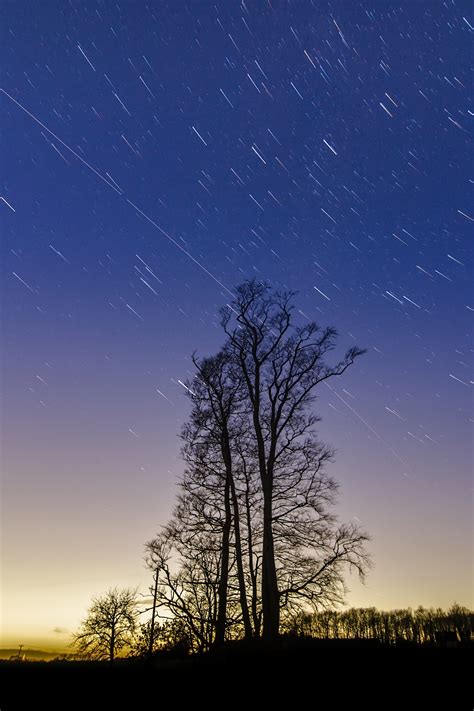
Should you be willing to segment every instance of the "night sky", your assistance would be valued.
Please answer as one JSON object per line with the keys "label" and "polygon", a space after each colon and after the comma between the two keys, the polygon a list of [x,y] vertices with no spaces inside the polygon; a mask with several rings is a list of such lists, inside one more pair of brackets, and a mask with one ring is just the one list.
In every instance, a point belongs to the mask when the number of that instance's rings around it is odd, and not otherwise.
{"label": "night sky", "polygon": [[474,21],[467,2],[304,1],[123,2],[2,0],[0,12],[2,303],[3,644],[66,645],[93,596],[113,586],[140,585],[143,593],[151,582],[143,564],[143,545],[170,516],[182,465],[178,433],[190,410],[182,382],[193,375],[190,353],[213,354],[225,341],[217,310],[230,300],[233,287],[249,276],[268,281],[273,287],[298,290],[296,318],[337,327],[341,351],[355,344],[369,350],[344,376],[319,390],[320,437],[338,450],[329,472],[342,484],[338,511],[343,519],[360,521],[370,534],[374,568],[365,587],[349,576],[348,605],[383,607],[471,605],[471,447],[472,273],[471,134],[469,43]]}

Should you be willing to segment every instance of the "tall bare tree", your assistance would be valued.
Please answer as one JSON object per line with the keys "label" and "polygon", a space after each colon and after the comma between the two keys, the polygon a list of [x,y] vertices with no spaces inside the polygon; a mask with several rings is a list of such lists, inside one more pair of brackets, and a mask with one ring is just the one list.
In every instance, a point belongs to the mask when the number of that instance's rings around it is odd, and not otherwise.
{"label": "tall bare tree", "polygon": [[[333,366],[326,364],[326,357],[335,346],[336,332],[333,328],[320,329],[315,323],[297,327],[292,321],[293,293],[272,293],[267,285],[251,280],[238,287],[236,296],[232,303],[222,310],[222,324],[228,337],[228,351],[243,380],[250,408],[263,500],[262,604],[263,608],[263,637],[270,640],[278,637],[280,621],[280,592],[276,560],[274,531],[275,513],[274,509],[279,460],[299,450],[319,418],[309,410],[315,398],[314,389],[324,381],[342,374],[364,351],[356,347],[350,348],[342,359]],[[284,485],[290,492],[295,478],[286,468],[289,478]]]}
{"label": "tall bare tree", "polygon": [[325,467],[334,452],[318,440],[314,428],[320,418],[311,410],[316,386],[331,377],[341,375],[363,351],[354,347],[332,367],[324,359],[335,346],[335,330],[320,330],[314,323],[299,327],[293,323],[293,294],[272,293],[268,287],[251,280],[237,289],[236,299],[222,311],[222,323],[228,338],[217,356],[202,359],[192,356],[197,375],[186,384],[192,404],[191,416],[182,431],[184,460],[186,467],[173,517],[161,534],[147,545],[151,570],[163,569],[157,601],[173,615],[184,619],[201,650],[232,636],[257,637],[261,635],[270,640],[279,634],[281,614],[287,618],[305,609],[341,602],[344,592],[344,572],[349,566],[363,575],[368,563],[364,547],[368,536],[354,525],[339,525],[331,511],[337,491],[336,482],[325,474]]}
{"label": "tall bare tree", "polygon": [[252,632],[247,597],[243,557],[240,512],[236,480],[239,464],[236,448],[243,438],[247,422],[245,404],[242,400],[242,382],[232,365],[232,361],[224,347],[215,357],[203,359],[192,356],[197,373],[189,388],[193,405],[190,421],[183,429],[182,436],[185,443],[182,451],[188,467],[184,487],[190,495],[196,495],[196,482],[201,489],[205,481],[209,493],[209,484],[211,484],[214,504],[218,509],[222,507],[223,512],[221,565],[218,594],[219,598],[216,632],[216,644],[222,643],[225,637],[227,601],[230,569],[233,562],[236,569],[243,625],[246,638],[251,638]]}

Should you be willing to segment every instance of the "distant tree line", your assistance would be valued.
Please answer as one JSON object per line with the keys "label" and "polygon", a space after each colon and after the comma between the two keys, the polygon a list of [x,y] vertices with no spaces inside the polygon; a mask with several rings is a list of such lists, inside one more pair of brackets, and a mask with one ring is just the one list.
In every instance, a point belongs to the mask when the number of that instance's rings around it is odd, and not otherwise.
{"label": "distant tree line", "polygon": [[440,642],[445,632],[453,632],[459,642],[469,640],[474,629],[474,613],[467,608],[454,604],[449,610],[419,607],[414,610],[409,608],[386,611],[381,611],[374,608],[353,608],[346,610],[327,610],[297,615],[288,627],[288,631],[299,636],[327,639],[370,639],[377,640],[385,644],[395,644],[403,641],[419,644]]}
{"label": "distant tree line", "polygon": [[[328,609],[315,612],[300,612],[286,619],[282,632],[293,637],[332,640],[374,640],[386,645],[405,643],[424,645],[443,644],[447,639],[456,643],[469,642],[474,631],[474,612],[455,603],[447,611],[437,608],[400,609],[381,612],[375,608],[353,608],[345,610]],[[94,660],[108,660],[111,664],[119,656],[145,658],[158,654],[170,654],[174,657],[182,657],[202,649],[200,637],[193,635],[189,624],[180,616],[162,622],[150,619],[139,624],[139,603],[136,590],[114,588],[102,596],[94,598],[87,617],[74,637],[73,644],[76,654],[72,657]]]}

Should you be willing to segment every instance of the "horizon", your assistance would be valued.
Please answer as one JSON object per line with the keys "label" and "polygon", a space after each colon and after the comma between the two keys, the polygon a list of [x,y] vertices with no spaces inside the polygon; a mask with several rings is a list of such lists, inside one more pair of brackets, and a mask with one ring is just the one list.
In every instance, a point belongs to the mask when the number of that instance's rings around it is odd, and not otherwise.
{"label": "horizon", "polygon": [[218,316],[236,285],[253,277],[281,290],[295,291],[295,323],[336,327],[339,335],[330,364],[353,345],[368,349],[344,375],[317,389],[318,436],[337,452],[325,471],[341,485],[335,511],[340,521],[360,524],[372,538],[367,547],[375,563],[364,585],[347,573],[347,606],[380,609],[474,607],[472,577],[472,323],[471,174],[468,40],[474,24],[461,4],[402,2],[390,8],[340,2],[304,3],[295,7],[223,2],[155,8],[144,3],[65,5],[57,0],[42,5],[22,0],[1,6],[2,72],[0,100],[4,129],[0,215],[2,222],[2,584],[1,645],[64,645],[86,615],[92,598],[113,587],[138,587],[144,595],[153,581],[143,562],[144,546],[171,517],[184,468],[178,436],[191,411],[184,383],[194,375],[191,354],[214,355],[225,342]]}
{"label": "horizon", "polygon": [[[7,652],[14,653],[18,652],[21,646],[21,652],[28,657],[28,652],[33,652],[36,659],[46,660],[49,656],[53,657],[56,655],[68,655],[75,656],[76,654],[71,641],[58,646],[53,645],[45,638],[44,643],[40,642],[33,644],[26,642],[20,642],[16,644],[0,644],[0,659],[6,659],[13,655],[4,656]],[[414,612],[419,609],[447,612],[459,603],[455,600],[450,606],[444,609],[431,607],[431,609],[422,605],[411,608],[399,608],[395,607],[390,610],[381,610],[369,607],[365,608],[355,608],[346,604],[338,608],[333,608],[333,610],[340,612],[352,609],[375,609],[379,612],[393,612],[396,610],[410,610]],[[459,605],[464,609],[468,610],[472,613],[474,611],[467,606]],[[71,631],[71,639],[73,634]]]}

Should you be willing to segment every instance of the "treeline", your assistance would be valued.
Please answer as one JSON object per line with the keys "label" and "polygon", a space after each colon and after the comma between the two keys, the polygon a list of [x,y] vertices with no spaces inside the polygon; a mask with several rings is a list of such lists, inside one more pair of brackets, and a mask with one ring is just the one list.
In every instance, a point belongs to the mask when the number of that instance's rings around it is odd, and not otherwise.
{"label": "treeline", "polygon": [[326,639],[368,639],[377,640],[385,644],[394,644],[405,642],[419,644],[443,642],[446,638],[445,633],[454,633],[453,641],[461,642],[470,640],[474,625],[474,613],[467,608],[455,604],[448,610],[419,607],[414,611],[410,608],[387,611],[381,611],[374,608],[353,608],[341,611],[330,610],[298,615],[287,629],[295,635]]}
{"label": "treeline", "polygon": [[[385,611],[374,608],[353,608],[345,610],[326,610],[310,613],[301,613],[288,620],[282,628],[283,633],[292,637],[332,640],[375,640],[386,645],[396,645],[402,643],[420,644],[459,643],[468,642],[474,629],[474,612],[457,604],[453,604],[448,610],[419,607],[414,611],[410,608]],[[139,656],[163,652],[187,653],[200,650],[199,638],[195,638],[184,620],[176,619],[154,624],[152,649],[150,649],[150,621],[142,624],[132,649],[132,654]]]}
{"label": "treeline", "polygon": [[[286,639],[301,640],[351,640],[376,641],[386,646],[403,644],[420,645],[455,645],[469,643],[474,629],[474,612],[455,603],[447,610],[418,607],[415,611],[409,608],[381,612],[374,607],[343,610],[329,609],[301,612],[285,616],[281,632]],[[74,641],[76,658],[114,661],[117,656],[142,659],[168,654],[175,658],[210,650],[203,647],[200,632],[196,634],[186,615],[177,615],[169,619],[150,619],[139,623],[140,613],[136,590],[124,590],[112,589],[102,597],[94,599],[88,615]],[[246,641],[243,629],[235,628],[227,640]],[[207,623],[212,626],[212,619]]]}

